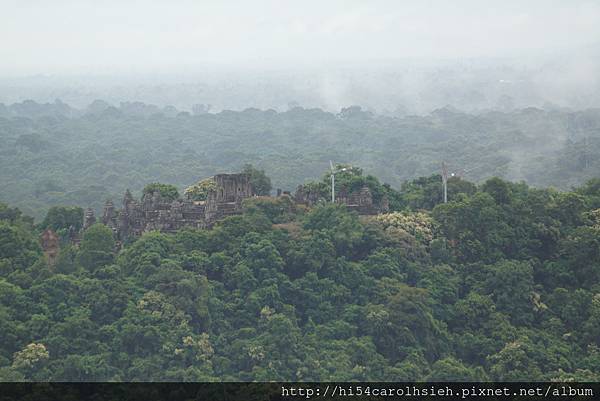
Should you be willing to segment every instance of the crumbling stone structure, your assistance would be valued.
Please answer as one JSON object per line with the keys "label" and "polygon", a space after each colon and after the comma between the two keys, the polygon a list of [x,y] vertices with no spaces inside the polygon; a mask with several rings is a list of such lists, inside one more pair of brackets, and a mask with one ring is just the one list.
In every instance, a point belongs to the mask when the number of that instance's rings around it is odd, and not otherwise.
{"label": "crumbling stone structure", "polygon": [[[125,192],[122,209],[117,210],[111,200],[106,201],[100,222],[112,229],[118,242],[122,242],[129,238],[141,236],[145,232],[156,230],[169,233],[175,232],[184,227],[207,228],[225,217],[242,213],[242,200],[254,196],[249,174],[218,174],[211,178],[216,185],[209,192],[205,201],[195,201],[189,198],[171,200],[162,197],[159,191],[144,194],[139,201],[134,199],[129,189]],[[369,187],[365,185],[358,190],[350,191],[340,187],[336,196],[336,202],[347,206],[349,210],[368,215],[389,212],[389,204],[386,197],[376,202]],[[278,190],[278,196],[289,196],[298,204],[313,206],[324,199],[318,189],[312,189],[306,186],[299,186],[293,197],[286,191]],[[83,232],[96,221],[93,210],[89,207],[84,214]],[[73,239],[74,244],[78,242],[80,235]]]}
{"label": "crumbling stone structure", "polygon": [[356,191],[349,192],[345,189],[341,189],[336,197],[336,202],[338,203],[345,204],[349,210],[353,210],[359,213],[359,214],[370,215],[389,212],[389,200],[385,195],[377,204],[375,201],[371,191],[368,186],[365,185]]}
{"label": "crumbling stone structure", "polygon": [[57,234],[51,229],[47,229],[40,235],[40,243],[45,257],[47,261],[50,266],[54,266],[58,257],[60,250],[60,240]]}
{"label": "crumbling stone structure", "polygon": [[[204,228],[212,226],[215,222],[225,217],[242,213],[242,200],[254,195],[250,181],[250,177],[246,174],[220,174],[212,177],[216,184],[216,188],[210,191],[206,201],[194,201],[188,198],[171,200],[163,198],[158,191],[144,194],[140,201],[135,200],[129,190],[126,191],[123,201],[123,206],[122,210],[117,210],[111,200],[107,201],[104,207],[101,222],[112,229],[117,240],[122,241],[128,238],[140,236],[145,232],[155,230],[166,232],[174,232],[184,227]],[[93,213],[88,213],[91,209],[85,213],[84,230],[95,221]]]}
{"label": "crumbling stone structure", "polygon": [[[366,185],[357,190],[349,191],[345,188],[339,188],[336,194],[335,202],[340,204],[344,204],[348,209],[363,215],[372,215],[380,213],[385,213],[389,212],[389,201],[385,195],[379,202],[376,202],[369,187]],[[323,200],[322,195],[318,189],[312,189],[301,185],[297,189],[294,198],[297,203],[304,204],[308,206],[312,206]]]}
{"label": "crumbling stone structure", "polygon": [[316,205],[322,198],[320,191],[317,189],[313,189],[309,187],[303,185],[299,185],[294,195],[294,199],[296,203],[303,204],[310,207]]}
{"label": "crumbling stone structure", "polygon": [[96,220],[93,209],[89,208],[87,208],[84,215],[83,230],[85,230],[91,226],[92,225],[96,223]]}

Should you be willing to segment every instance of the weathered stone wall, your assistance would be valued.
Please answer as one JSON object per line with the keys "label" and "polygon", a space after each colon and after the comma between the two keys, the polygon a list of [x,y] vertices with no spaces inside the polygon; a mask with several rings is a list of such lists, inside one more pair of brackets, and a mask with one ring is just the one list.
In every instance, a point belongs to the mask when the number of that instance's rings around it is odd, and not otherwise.
{"label": "weathered stone wall", "polygon": [[[349,210],[353,210],[361,214],[371,215],[372,214],[385,213],[389,211],[389,200],[384,196],[382,200],[376,203],[369,187],[365,185],[359,189],[351,192],[344,188],[339,188],[336,194],[336,203],[343,204],[347,206]],[[304,204],[308,206],[313,206],[322,198],[320,194],[302,185],[297,188],[294,198],[297,203]]]}
{"label": "weathered stone wall", "polygon": [[54,266],[58,257],[60,249],[60,240],[57,234],[51,229],[47,229],[40,235],[40,243],[45,257],[47,261],[50,266]]}
{"label": "weathered stone wall", "polygon": [[[227,216],[242,213],[241,203],[243,199],[253,196],[250,178],[247,174],[220,174],[212,177],[216,184],[216,189],[210,192],[206,201],[202,202],[193,201],[189,199],[179,199],[171,201],[162,198],[159,192],[145,194],[139,202],[133,198],[130,192],[126,191],[123,201],[123,206],[122,210],[116,210],[112,201],[108,200],[105,205],[101,222],[112,229],[117,239],[122,241],[130,237],[139,236],[145,232],[155,230],[166,232],[174,232],[184,227],[202,228],[211,226],[218,220]],[[92,209],[88,209],[85,216],[85,229],[95,222]]]}
{"label": "weathered stone wall", "polygon": [[216,198],[216,202],[235,202],[241,199],[251,197],[253,193],[250,182],[250,176],[246,174],[218,174],[213,177],[213,179],[217,185]]}
{"label": "weathered stone wall", "polygon": [[[101,222],[112,229],[117,240],[122,242],[128,238],[140,236],[145,232],[156,230],[164,232],[174,232],[185,227],[203,228],[210,227],[225,217],[242,213],[242,200],[254,196],[249,175],[245,174],[219,174],[212,177],[217,187],[209,192],[206,201],[193,201],[189,199],[179,199],[172,201],[162,198],[159,192],[146,193],[139,202],[133,198],[128,189],[123,200],[123,209],[117,210],[111,200],[106,202],[102,215]],[[346,205],[350,210],[354,210],[361,214],[375,214],[388,211],[389,207],[386,197],[379,202],[375,203],[370,189],[366,186],[349,193],[342,187],[336,196],[336,202]],[[295,203],[311,206],[315,205],[321,198],[320,194],[300,185],[294,196]],[[84,218],[84,230],[96,222],[92,209],[87,209]]]}
{"label": "weathered stone wall", "polygon": [[320,200],[321,196],[318,192],[310,189],[303,185],[299,185],[294,195],[294,199],[296,203],[303,204],[307,206],[312,206],[316,204]]}

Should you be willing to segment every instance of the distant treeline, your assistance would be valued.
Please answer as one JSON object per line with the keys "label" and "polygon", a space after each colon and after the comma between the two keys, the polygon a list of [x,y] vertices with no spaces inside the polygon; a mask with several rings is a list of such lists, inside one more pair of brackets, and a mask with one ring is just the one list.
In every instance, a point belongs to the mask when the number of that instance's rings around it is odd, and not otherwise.
{"label": "distant treeline", "polygon": [[579,111],[526,109],[503,113],[495,111],[467,114],[448,108],[437,110],[426,116],[389,117],[373,114],[356,106],[343,109],[338,113],[295,107],[286,112],[253,109],[210,113],[207,105],[198,105],[192,113],[180,112],[173,107],[162,108],[137,102],[128,102],[115,106],[97,100],[84,110],[76,110],[59,101],[48,105],[26,101],[8,106],[0,106],[0,199],[15,205],[40,220],[51,205],[91,206],[99,210],[107,197],[118,203],[127,187],[137,196],[147,182],[170,182],[182,190],[200,179],[217,173],[239,171],[247,162],[264,171],[271,177],[274,189],[293,190],[300,184],[320,176],[332,160],[337,163],[360,165],[366,173],[374,175],[398,190],[406,180],[439,172],[443,160],[449,165],[449,172],[475,182],[496,176],[518,181],[523,180],[532,186],[568,189],[600,174],[600,109]]}

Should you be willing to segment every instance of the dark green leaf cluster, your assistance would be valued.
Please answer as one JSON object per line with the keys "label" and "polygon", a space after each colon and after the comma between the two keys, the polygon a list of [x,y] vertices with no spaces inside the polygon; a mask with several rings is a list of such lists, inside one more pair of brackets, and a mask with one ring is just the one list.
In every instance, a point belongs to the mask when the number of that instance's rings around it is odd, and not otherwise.
{"label": "dark green leaf cluster", "polygon": [[458,380],[600,380],[600,186],[596,180],[570,192],[534,188],[493,178],[479,186],[456,180],[448,204],[440,203],[433,188],[438,176],[408,182],[397,196],[405,211],[387,216],[359,216],[340,205],[323,204],[308,210],[294,205],[287,197],[249,199],[244,204],[244,214],[224,219],[210,230],[185,229],[171,235],[151,231],[117,251],[111,230],[99,223],[86,230],[79,246],[64,245],[55,265],[47,265],[37,241],[40,230],[16,210],[0,204],[0,380],[167,380],[190,381],[235,380],[341,380]]}
{"label": "dark green leaf cluster", "polygon": [[250,178],[250,182],[254,192],[254,194],[261,196],[269,195],[271,191],[272,187],[270,178],[266,175],[264,170],[260,170],[255,168],[252,164],[245,164],[242,170],[242,173],[248,174]]}
{"label": "dark green leaf cluster", "polygon": [[177,189],[174,185],[159,183],[152,183],[147,185],[146,185],[142,191],[144,195],[148,194],[151,195],[157,192],[163,199],[170,200],[175,200],[179,198],[179,194]]}
{"label": "dark green leaf cluster", "polygon": [[41,228],[50,228],[55,231],[64,230],[69,230],[72,226],[75,231],[80,230],[82,226],[84,213],[82,207],[68,206],[54,206],[49,208],[45,218],[40,225]]}
{"label": "dark green leaf cluster", "polygon": [[[239,172],[247,162],[253,164],[253,182],[258,194],[267,194],[271,187],[294,191],[299,184],[318,179],[329,166],[329,160],[363,166],[367,177],[369,173],[395,188],[416,177],[440,173],[442,160],[447,162],[450,174],[462,175],[470,181],[481,182],[493,176],[514,180],[523,180],[536,187],[554,186],[563,190],[579,185],[600,174],[600,112],[596,110],[577,111],[524,109],[504,113],[493,111],[470,114],[448,109],[421,116],[389,117],[366,112],[356,107],[347,108],[337,115],[318,109],[294,108],[286,112],[253,109],[212,113],[174,113],[137,102],[124,102],[117,108],[98,100],[85,110],[73,110],[60,114],[65,104],[39,104],[28,101],[8,107],[20,112],[0,115],[0,201],[16,206],[40,221],[50,206],[71,205],[101,211],[107,197],[117,202],[128,187],[138,198],[147,182],[161,182],[173,184],[181,191],[201,179],[222,172]],[[430,208],[443,196],[438,185],[430,186],[423,184],[422,194],[415,193],[407,201],[409,207]],[[452,179],[449,184],[450,199],[456,193]],[[406,206],[389,199],[394,210]],[[455,188],[459,192],[470,193],[471,188]],[[263,169],[270,178],[271,183],[260,173]],[[347,178],[340,174],[340,183]],[[372,190],[378,186],[367,183]]]}

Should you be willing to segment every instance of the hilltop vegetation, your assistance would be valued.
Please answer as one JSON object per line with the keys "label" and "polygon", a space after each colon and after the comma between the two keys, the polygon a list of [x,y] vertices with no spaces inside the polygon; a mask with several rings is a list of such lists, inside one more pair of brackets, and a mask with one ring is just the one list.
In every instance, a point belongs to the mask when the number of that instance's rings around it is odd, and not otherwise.
{"label": "hilltop vegetation", "polygon": [[483,112],[477,115],[465,114],[449,108],[438,110],[426,116],[394,117],[375,115],[353,106],[335,114],[316,109],[294,108],[286,112],[250,109],[241,112],[225,111],[212,115],[200,109],[195,114],[138,103],[123,103],[117,108],[99,100],[84,110],[76,110],[61,102],[43,105],[29,101],[9,106],[0,106],[0,201],[14,205],[40,220],[51,205],[93,206],[98,212],[107,197],[117,202],[128,187],[138,197],[147,182],[165,182],[175,185],[180,193],[199,180],[223,172],[240,171],[247,162],[271,176],[273,188],[293,191],[296,186],[319,176],[329,165],[329,160],[361,166],[368,172],[397,189],[407,180],[439,172],[441,162],[445,160],[452,171],[476,183],[496,175],[515,181],[525,180],[531,186],[568,189],[600,174],[600,114],[598,110],[576,111],[528,109],[505,112]]}
{"label": "hilltop vegetation", "polygon": [[111,230],[98,224],[87,230],[78,249],[64,243],[56,265],[50,268],[43,259],[36,237],[46,225],[61,230],[77,212],[69,208],[54,209],[39,227],[15,208],[0,205],[0,380],[392,380],[600,380],[600,180],[594,180],[571,192],[536,189],[494,178],[478,186],[458,179],[452,180],[449,204],[440,204],[439,176],[408,182],[395,200],[404,210],[377,216],[357,216],[341,206],[325,204],[309,209],[295,205],[286,197],[245,200],[245,214],[224,219],[212,230],[183,230],[173,235],[150,232],[115,253]]}

